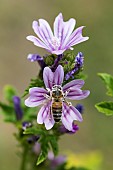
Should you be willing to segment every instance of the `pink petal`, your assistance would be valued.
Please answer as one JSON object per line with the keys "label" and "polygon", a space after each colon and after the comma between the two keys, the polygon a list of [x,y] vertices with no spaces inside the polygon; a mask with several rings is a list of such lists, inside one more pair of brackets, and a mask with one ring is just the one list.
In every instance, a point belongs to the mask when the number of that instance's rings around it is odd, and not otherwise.
{"label": "pink petal", "polygon": [[45,126],[46,129],[49,130],[53,127],[55,122],[52,116],[50,119],[50,113],[49,116],[44,120]]}
{"label": "pink petal", "polygon": [[43,94],[48,94],[47,90],[46,90],[43,88],[38,87],[34,87],[29,89],[29,93],[32,94],[37,95],[42,94],[43,97]]}
{"label": "pink petal", "polygon": [[50,112],[51,102],[49,102],[43,106],[40,110],[37,117],[37,123],[42,124],[44,123],[47,130],[51,129],[53,127],[54,123],[55,123],[53,118]]}
{"label": "pink petal", "polygon": [[53,83],[53,73],[49,67],[45,67],[43,73],[43,78],[46,88],[47,88],[51,89],[54,84]]}
{"label": "pink petal", "polygon": [[54,81],[55,85],[61,85],[63,83],[64,75],[64,71],[62,66],[60,64],[55,71],[54,74]]}
{"label": "pink petal", "polygon": [[67,49],[59,50],[60,49],[51,51],[52,55],[53,54],[59,55],[64,53],[63,52]]}
{"label": "pink petal", "polygon": [[70,115],[64,116],[63,114],[61,118],[63,124],[67,130],[68,129],[70,131],[74,130],[73,129],[72,125],[73,121],[73,120]]}
{"label": "pink petal", "polygon": [[53,37],[53,33],[47,21],[43,19],[39,19],[39,21],[40,27],[46,36],[51,40]]}
{"label": "pink petal", "polygon": [[71,18],[69,21],[65,22],[63,22],[63,29],[62,36],[61,45],[61,49],[64,49],[66,45],[73,30],[75,26],[75,19]]}
{"label": "pink petal", "polygon": [[41,107],[41,108],[38,113],[37,118],[37,123],[42,124],[44,123],[45,118],[46,118],[48,113],[50,110],[50,102],[47,103]]}
{"label": "pink petal", "polygon": [[65,22],[63,21],[63,17],[61,12],[55,19],[54,26],[54,34],[56,38],[57,36],[58,40],[59,38],[60,44],[59,50],[64,50],[64,51],[66,50],[65,46],[73,30],[75,26],[75,19],[71,18],[69,21]]}
{"label": "pink petal", "polygon": [[70,131],[72,131],[73,127],[72,128],[73,119],[70,115],[70,109],[68,105],[68,108],[64,102],[63,104],[62,115],[61,119],[63,124],[67,130],[68,129]]}
{"label": "pink petal", "polygon": [[80,121],[81,123],[82,119],[83,121],[81,113],[73,106],[70,106],[70,115],[73,119],[74,120]]}
{"label": "pink petal", "polygon": [[29,91],[30,95],[25,101],[25,105],[29,107],[35,107],[40,105],[44,103],[47,99],[46,100],[45,96],[48,92],[44,89],[43,88],[33,87],[35,88],[30,88]]}
{"label": "pink petal", "polygon": [[33,42],[34,44],[35,45],[39,47],[44,48],[49,50],[49,48],[45,45],[47,44],[45,44],[40,40],[36,37],[31,35],[29,36],[27,36],[26,39]]}
{"label": "pink petal", "polygon": [[82,34],[82,30],[84,27],[85,26],[80,26],[82,27],[77,28],[72,34],[69,39],[66,46],[69,47],[73,46],[80,43],[89,39],[89,37],[83,37]]}
{"label": "pink petal", "polygon": [[39,98],[30,96],[30,97],[25,100],[25,105],[29,107],[34,107],[38,106],[42,104],[46,101],[45,97],[41,97]]}
{"label": "pink petal", "polygon": [[55,19],[54,24],[54,36],[58,38],[60,41],[62,36],[63,22],[63,17],[61,12]]}
{"label": "pink petal", "polygon": [[65,103],[63,103],[62,117],[61,118],[62,122],[66,129],[70,130],[68,131],[73,131],[73,122],[74,120],[81,121],[82,121],[82,117],[78,110],[74,107],[72,106],[70,106]]}
{"label": "pink petal", "polygon": [[64,103],[63,104],[63,108],[64,112],[63,110],[64,115],[68,115],[66,114],[70,115],[73,120],[74,122],[74,120],[81,121],[82,121],[82,117],[79,111],[73,106],[69,106],[68,104]]}
{"label": "pink petal", "polygon": [[[47,21],[41,19],[40,21],[39,19],[40,25],[41,26],[39,26],[37,21],[33,21],[33,22],[32,26],[34,31],[37,35],[43,42],[45,45],[46,43],[46,45],[50,51],[51,51],[53,47],[52,47],[51,43],[51,39],[53,36],[53,34],[49,25],[47,22]],[[46,28],[46,32],[45,30]]]}
{"label": "pink petal", "polygon": [[66,97],[72,100],[80,100],[85,98],[89,96],[90,92],[91,91],[87,90],[82,91],[81,89],[81,93],[76,94],[72,93],[71,94],[70,96],[70,92]]}
{"label": "pink petal", "polygon": [[65,91],[63,92],[68,91],[68,89],[71,89],[80,88],[84,85],[84,81],[79,79],[75,80],[74,80],[70,82],[63,86],[63,91]]}
{"label": "pink petal", "polygon": [[71,99],[75,97],[75,101],[76,99],[76,97],[82,95],[83,94],[81,89],[77,88],[73,89],[75,88],[70,88],[69,92],[67,93],[66,98],[67,98]]}

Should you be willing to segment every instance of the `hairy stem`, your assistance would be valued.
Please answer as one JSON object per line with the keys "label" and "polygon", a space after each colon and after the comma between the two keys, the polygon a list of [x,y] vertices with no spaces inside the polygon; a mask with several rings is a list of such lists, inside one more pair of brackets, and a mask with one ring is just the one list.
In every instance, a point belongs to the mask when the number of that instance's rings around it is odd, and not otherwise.
{"label": "hairy stem", "polygon": [[20,170],[26,170],[26,164],[27,160],[26,162],[27,159],[28,147],[24,147],[22,157],[21,167]]}
{"label": "hairy stem", "polygon": [[52,64],[51,69],[54,73],[59,64],[59,61],[62,59],[63,55],[61,54],[62,55],[58,55],[58,56],[55,60],[53,66]]}

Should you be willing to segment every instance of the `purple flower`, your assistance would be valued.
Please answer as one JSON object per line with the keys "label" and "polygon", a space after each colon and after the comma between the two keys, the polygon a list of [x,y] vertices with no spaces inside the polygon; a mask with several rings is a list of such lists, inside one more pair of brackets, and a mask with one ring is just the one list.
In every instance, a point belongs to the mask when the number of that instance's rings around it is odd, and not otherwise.
{"label": "purple flower", "polygon": [[83,53],[81,52],[79,52],[76,57],[75,59],[76,67],[80,68],[83,67],[84,59]]}
{"label": "purple flower", "polygon": [[37,61],[42,69],[43,70],[46,65],[43,58],[39,55],[37,54],[29,54],[27,58],[29,60],[32,62],[33,62]]}
{"label": "purple flower", "polygon": [[56,157],[54,155],[52,152],[49,152],[48,155],[48,159],[50,160],[50,164],[51,170],[55,170],[57,167],[58,166],[64,164],[66,161],[66,156],[60,155]]}
{"label": "purple flower", "polygon": [[[68,103],[67,99],[74,100],[80,100],[86,98],[89,94],[90,92],[87,90],[82,91],[81,88],[84,84],[84,81],[82,80],[74,80],[68,83],[62,87],[62,85],[64,77],[64,71],[62,66],[60,64],[55,71],[53,73],[49,67],[45,67],[43,73],[43,77],[46,89],[37,87],[30,88],[29,91],[30,97],[28,97],[25,101],[25,105],[29,107],[34,107],[38,106],[42,104],[43,105],[40,110],[37,117],[37,121],[39,124],[43,124],[44,123],[47,130],[51,129],[53,126],[57,117],[54,117],[55,116],[59,116],[59,109],[58,110],[57,107],[59,108],[59,105],[60,104],[61,110],[61,116],[60,118],[65,128],[72,132],[73,128],[73,120],[82,121],[82,117],[78,110],[69,102]],[[52,109],[53,103],[55,99],[54,96],[57,92],[57,95],[61,94],[60,101],[60,103],[59,103],[56,102],[56,109],[54,109],[54,113],[57,115],[53,115],[53,111]]]}
{"label": "purple flower", "polygon": [[69,133],[67,134],[72,134],[76,133],[79,129],[79,126],[73,123],[72,126],[73,130],[72,128],[72,131],[67,130],[64,125],[61,125],[58,130],[60,130],[58,131],[62,134]]}
{"label": "purple flower", "polygon": [[39,154],[41,150],[41,147],[39,142],[35,142],[34,146],[33,147],[33,151],[36,155],[40,155]]}
{"label": "purple flower", "polygon": [[23,122],[22,123],[22,129],[25,130],[30,127],[32,127],[32,123],[30,122],[25,121]]}
{"label": "purple flower", "polygon": [[73,46],[89,39],[89,37],[83,37],[82,34],[82,28],[83,30],[84,26],[79,27],[74,31],[73,32],[76,23],[75,19],[71,18],[69,21],[65,22],[63,21],[63,17],[61,12],[55,19],[53,26],[54,28],[54,34],[52,31],[47,21],[43,19],[39,19],[39,22],[35,21],[33,21],[32,27],[34,31],[38,37],[38,38],[34,36],[30,35],[31,36],[27,36],[27,39],[31,41],[37,46],[45,49],[49,52],[57,55],[62,54],[65,50],[72,49],[70,50],[74,49],[71,47]]}
{"label": "purple flower", "polygon": [[82,114],[83,114],[84,108],[82,104],[78,104],[75,106],[78,111]]}
{"label": "purple flower", "polygon": [[75,64],[74,68],[65,75],[65,80],[67,80],[71,77],[74,78],[74,76],[73,75],[79,71],[83,66],[84,58],[82,52],[79,52],[75,58]]}
{"label": "purple flower", "polygon": [[21,107],[21,101],[19,97],[17,96],[13,96],[14,109],[16,114],[16,119],[18,120],[22,120],[23,115],[23,111]]}
{"label": "purple flower", "polygon": [[38,141],[40,137],[39,135],[34,135],[30,136],[28,139],[27,137],[27,142],[30,144],[32,144]]}

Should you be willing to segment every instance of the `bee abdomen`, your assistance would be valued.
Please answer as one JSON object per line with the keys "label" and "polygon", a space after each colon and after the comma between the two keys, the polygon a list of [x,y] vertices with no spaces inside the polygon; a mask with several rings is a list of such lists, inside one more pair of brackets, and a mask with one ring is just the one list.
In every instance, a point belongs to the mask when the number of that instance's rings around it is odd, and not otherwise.
{"label": "bee abdomen", "polygon": [[56,123],[58,123],[61,119],[62,112],[62,108],[52,108],[53,116]]}

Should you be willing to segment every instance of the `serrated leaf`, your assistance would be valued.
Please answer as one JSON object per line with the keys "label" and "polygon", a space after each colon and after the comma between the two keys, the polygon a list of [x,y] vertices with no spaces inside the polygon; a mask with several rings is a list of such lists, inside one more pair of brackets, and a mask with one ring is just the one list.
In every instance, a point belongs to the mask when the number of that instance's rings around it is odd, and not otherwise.
{"label": "serrated leaf", "polygon": [[37,134],[41,135],[45,135],[45,133],[43,129],[33,126],[34,127],[27,128],[24,132],[24,134],[30,134],[37,135]]}
{"label": "serrated leaf", "polygon": [[38,158],[36,165],[38,165],[42,163],[42,162],[46,160],[47,156],[47,154],[43,152],[41,152]]}
{"label": "serrated leaf", "polygon": [[1,102],[0,101],[0,106],[3,111],[4,114],[9,115],[10,113],[10,115],[14,114],[14,108],[11,106],[9,106]]}
{"label": "serrated leaf", "polygon": [[44,161],[44,159],[45,161],[48,155],[48,151],[50,150],[48,139],[47,133],[45,136],[45,134],[41,136],[39,140],[39,142],[41,145],[41,152],[39,156],[37,161],[37,165],[38,165]]}
{"label": "serrated leaf", "polygon": [[112,96],[113,96],[113,76],[109,75],[111,74],[103,73],[98,73],[99,77],[103,80],[106,86],[107,90],[107,95]]}
{"label": "serrated leaf", "polygon": [[101,102],[96,104],[95,106],[99,112],[103,113],[108,116],[109,116],[113,115],[113,102],[109,101],[107,102]]}
{"label": "serrated leaf", "polygon": [[4,97],[8,102],[12,103],[13,101],[13,96],[17,95],[17,93],[14,87],[10,86],[11,85],[6,85],[3,90],[4,96]]}
{"label": "serrated leaf", "polygon": [[10,123],[15,123],[16,121],[16,120],[15,116],[8,116],[10,117],[7,116],[4,120],[5,122]]}
{"label": "serrated leaf", "polygon": [[29,93],[29,89],[33,87],[43,87],[44,85],[43,79],[42,81],[40,78],[34,78],[36,79],[31,79],[30,82],[29,86],[27,87],[22,97],[24,97]]}
{"label": "serrated leaf", "polygon": [[58,144],[57,137],[52,135],[49,136],[49,141],[51,145],[54,155],[57,155],[58,153]]}
{"label": "serrated leaf", "polygon": [[14,108],[11,106],[9,106],[5,104],[0,102],[0,107],[2,111],[0,113],[1,114],[5,115],[4,116],[4,121],[6,122],[15,123],[16,119],[15,112],[14,113]]}

